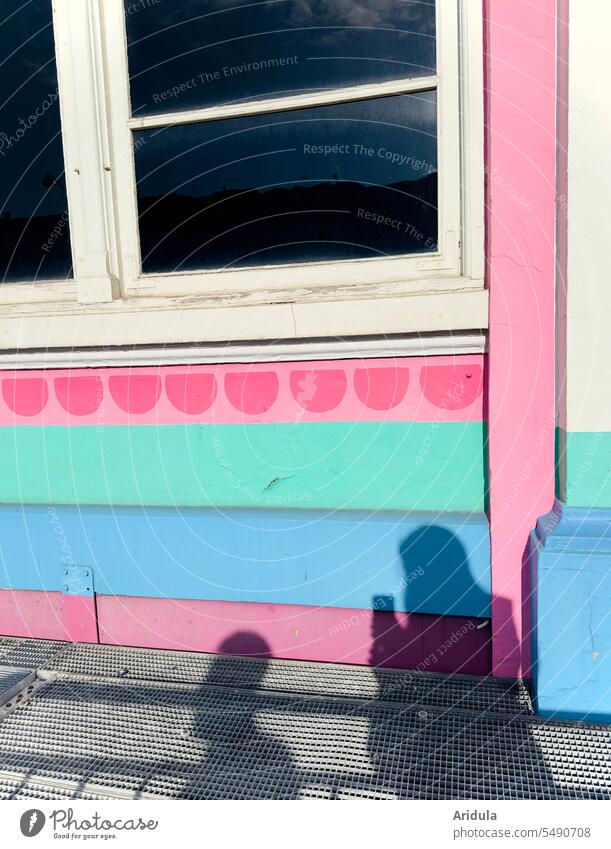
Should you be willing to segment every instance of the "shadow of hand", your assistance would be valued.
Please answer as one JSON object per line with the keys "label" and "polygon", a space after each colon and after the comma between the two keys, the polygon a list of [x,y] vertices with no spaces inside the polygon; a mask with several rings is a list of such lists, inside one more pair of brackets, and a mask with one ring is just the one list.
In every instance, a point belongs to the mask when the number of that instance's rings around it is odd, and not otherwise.
{"label": "shadow of hand", "polygon": [[392,635],[396,635],[397,631],[401,627],[394,610],[394,599],[392,595],[373,597],[373,613],[371,630],[372,634],[372,641],[369,662],[372,667],[383,665],[384,660],[392,653],[388,651],[387,643]]}

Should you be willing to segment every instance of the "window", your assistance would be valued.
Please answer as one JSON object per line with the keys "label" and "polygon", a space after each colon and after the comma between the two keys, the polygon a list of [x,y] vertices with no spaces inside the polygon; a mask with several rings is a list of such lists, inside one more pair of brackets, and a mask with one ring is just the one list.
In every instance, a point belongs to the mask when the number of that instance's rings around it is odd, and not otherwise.
{"label": "window", "polygon": [[0,26],[0,128],[0,282],[64,279],[72,275],[69,228],[60,123],[59,101],[51,8],[49,0],[33,0],[28,5],[27,18],[22,12],[23,0],[6,0],[2,5],[2,22]]}
{"label": "window", "polygon": [[[144,129],[133,131],[142,272],[159,273],[193,269],[230,268],[435,252],[437,248],[437,137],[435,0],[405,0],[401,3],[357,2],[304,4],[300,0],[254,3],[190,0],[170,9],[161,2],[136,15],[126,0],[131,114]],[[221,119],[213,107],[230,107],[236,117]],[[380,82],[393,97],[371,98]],[[268,102],[279,99],[282,104],[271,112]]]}
{"label": "window", "polygon": [[[7,252],[13,268],[0,289],[0,332],[6,304],[27,318],[53,308],[54,326],[78,313],[80,330],[65,344],[102,335],[102,325],[92,317],[104,315],[105,344],[350,335],[484,327],[481,9],[476,0],[399,0],[179,0],[52,0],[59,85],[53,85],[49,52],[51,0],[31,0],[41,19],[39,29],[27,17],[27,33],[40,29],[46,39],[36,50],[37,73],[56,94],[55,117],[45,116],[50,162],[45,161],[41,199],[31,192],[18,192],[31,239],[40,241],[39,228],[62,227],[39,269],[33,251],[11,252],[21,233],[10,221],[2,224],[1,260]],[[397,299],[410,296],[409,319],[397,314]],[[16,40],[25,19],[15,0]],[[423,298],[432,294],[437,303],[434,320]],[[62,133],[58,128],[57,99],[61,103]],[[1,25],[3,57],[9,53]],[[56,329],[45,343],[55,345]]]}

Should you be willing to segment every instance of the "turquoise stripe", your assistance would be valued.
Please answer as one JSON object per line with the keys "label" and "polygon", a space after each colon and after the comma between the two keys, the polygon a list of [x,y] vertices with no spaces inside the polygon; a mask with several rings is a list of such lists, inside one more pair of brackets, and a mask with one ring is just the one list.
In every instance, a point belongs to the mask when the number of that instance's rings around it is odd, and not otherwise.
{"label": "turquoise stripe", "polygon": [[564,457],[566,462],[566,505],[580,507],[594,507],[611,508],[611,432],[569,432],[559,431],[558,445],[564,447],[560,457],[561,465]]}
{"label": "turquoise stripe", "polygon": [[25,426],[0,428],[0,502],[126,505],[230,506],[426,510],[477,512],[484,509],[484,427],[482,423],[398,422],[333,422],[253,425],[167,425],[159,426],[49,427]]}

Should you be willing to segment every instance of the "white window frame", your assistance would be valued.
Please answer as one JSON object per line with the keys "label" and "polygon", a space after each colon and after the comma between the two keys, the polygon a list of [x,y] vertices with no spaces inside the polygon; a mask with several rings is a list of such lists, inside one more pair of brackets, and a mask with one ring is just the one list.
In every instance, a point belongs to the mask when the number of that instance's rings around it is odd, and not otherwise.
{"label": "white window frame", "polygon": [[[484,285],[483,53],[481,0],[437,0],[437,75],[256,102],[138,118],[130,116],[126,31],[122,0],[52,0],[75,281],[37,281],[0,286],[0,347],[156,344],[395,334],[484,329],[487,325],[487,295]],[[356,100],[436,88],[438,101],[439,250],[434,253],[382,258],[145,275],[140,272],[137,201],[132,139],[133,130],[300,107]],[[19,329],[8,327],[8,319],[21,318]]]}

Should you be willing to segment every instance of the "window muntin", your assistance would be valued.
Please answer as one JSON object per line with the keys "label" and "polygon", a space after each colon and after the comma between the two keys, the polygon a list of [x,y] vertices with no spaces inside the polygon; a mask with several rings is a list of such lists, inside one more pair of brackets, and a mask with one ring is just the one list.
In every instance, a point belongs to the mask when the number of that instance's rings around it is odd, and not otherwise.
{"label": "window muntin", "polygon": [[436,73],[435,0],[264,0],[205,0],[184,0],[170,3],[159,0],[124,0],[129,63],[132,114],[142,116],[350,86],[418,76],[430,76]]}
{"label": "window muntin", "polygon": [[51,0],[32,0],[24,6],[23,0],[3,0],[0,24],[0,282],[66,279],[72,275],[72,264],[62,143]]}
{"label": "window muntin", "polygon": [[135,132],[134,137],[142,263],[144,273],[174,272],[200,268],[223,268],[357,259],[436,251],[437,245],[437,113],[435,90],[358,102]]}

